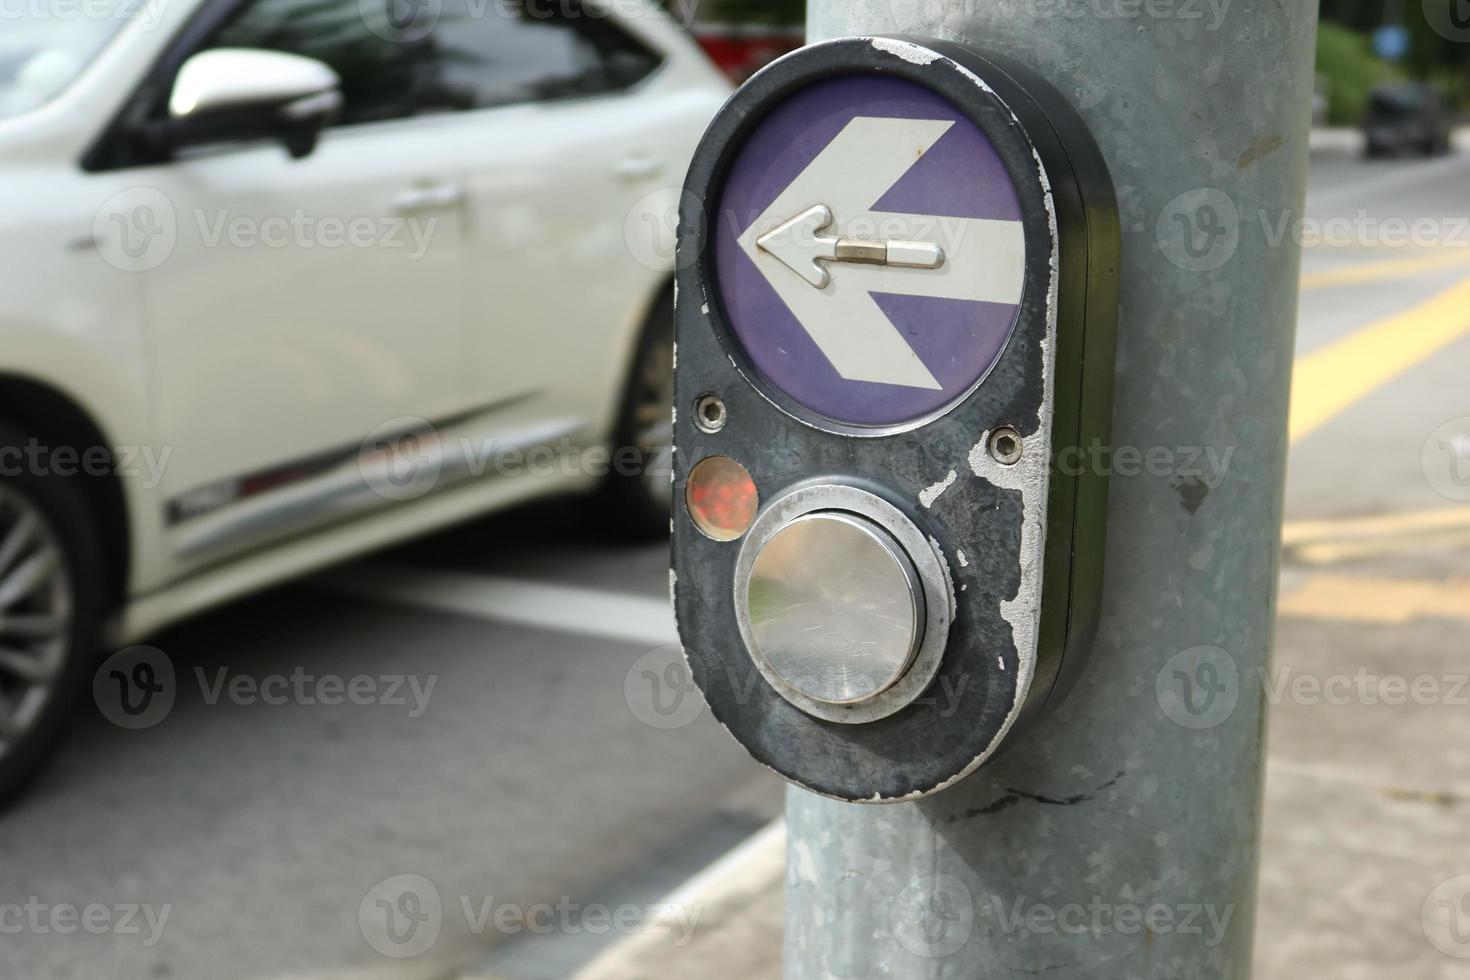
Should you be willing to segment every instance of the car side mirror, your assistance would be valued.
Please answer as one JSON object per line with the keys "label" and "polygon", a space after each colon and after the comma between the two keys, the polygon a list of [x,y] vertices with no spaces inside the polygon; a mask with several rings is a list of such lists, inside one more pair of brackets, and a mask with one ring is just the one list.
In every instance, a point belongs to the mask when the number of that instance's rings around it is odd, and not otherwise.
{"label": "car side mirror", "polygon": [[293,159],[312,153],[321,131],[339,116],[342,105],[339,76],[327,65],[312,58],[275,51],[238,48],[221,48],[198,52],[181,65],[168,102],[168,117],[152,135],[170,148],[264,137],[281,138]]}

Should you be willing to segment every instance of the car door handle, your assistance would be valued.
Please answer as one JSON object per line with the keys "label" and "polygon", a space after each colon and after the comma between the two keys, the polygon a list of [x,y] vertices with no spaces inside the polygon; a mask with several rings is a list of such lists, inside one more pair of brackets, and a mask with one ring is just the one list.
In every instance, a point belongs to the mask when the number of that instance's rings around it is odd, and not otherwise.
{"label": "car door handle", "polygon": [[656,177],[662,172],[664,165],[662,161],[648,156],[637,155],[626,158],[618,162],[615,167],[615,171],[618,177],[624,180],[631,181],[645,180]]}
{"label": "car door handle", "polygon": [[457,207],[465,198],[464,189],[458,183],[443,183],[432,185],[414,187],[398,194],[392,201],[392,208],[396,213],[407,214],[431,210],[439,210]]}

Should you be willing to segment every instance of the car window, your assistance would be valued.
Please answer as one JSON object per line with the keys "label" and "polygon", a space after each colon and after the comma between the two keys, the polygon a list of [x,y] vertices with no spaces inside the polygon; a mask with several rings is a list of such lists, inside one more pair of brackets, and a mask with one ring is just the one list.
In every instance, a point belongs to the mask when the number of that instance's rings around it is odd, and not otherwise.
{"label": "car window", "polygon": [[601,11],[566,0],[443,0],[443,10],[429,39],[434,50],[436,94],[444,108],[477,108],[595,94],[623,89],[649,74],[658,65],[659,57],[626,32]]}
{"label": "car window", "polygon": [[270,49],[313,57],[332,67],[341,76],[344,99],[343,124],[370,122],[422,113],[464,110],[616,91],[637,82],[659,65],[658,56],[609,19],[607,15],[569,0],[310,0],[254,0],[216,34],[210,46]]}
{"label": "car window", "polygon": [[390,23],[386,3],[378,17],[373,4],[351,0],[253,0],[216,34],[210,47],[260,48],[307,56],[324,62],[339,74],[344,100],[343,123],[357,123],[396,118],[413,114],[419,103],[414,93],[416,45],[403,43],[395,38],[396,28]]}
{"label": "car window", "polygon": [[0,9],[0,118],[18,115],[40,106],[60,93],[84,70],[111,39],[130,19],[140,15],[138,0],[104,0],[88,8],[92,15],[83,19],[54,5],[13,3],[12,9]]}

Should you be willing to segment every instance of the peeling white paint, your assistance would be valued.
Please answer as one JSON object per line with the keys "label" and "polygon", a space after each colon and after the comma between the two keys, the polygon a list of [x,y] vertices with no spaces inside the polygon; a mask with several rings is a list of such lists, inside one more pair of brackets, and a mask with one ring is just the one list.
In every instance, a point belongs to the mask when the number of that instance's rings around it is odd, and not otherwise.
{"label": "peeling white paint", "polygon": [[792,849],[792,859],[790,863],[791,870],[795,872],[798,880],[810,883],[817,883],[816,863],[809,843],[798,836],[793,839],[788,839]]}
{"label": "peeling white paint", "polygon": [[[882,803],[912,801],[950,787],[977,770],[993,753],[1017,721],[1035,671],[1046,526],[1047,464],[1051,454],[1050,420],[1055,400],[1055,355],[1059,278],[1059,233],[1051,182],[1042,161],[1033,148],[1032,152],[1046,210],[1052,246],[1050,283],[1046,298],[1044,336],[1041,343],[1043,379],[1042,425],[1036,432],[1024,435],[1025,452],[1020,462],[1008,467],[998,463],[988,454],[989,431],[983,432],[967,458],[971,471],[1000,488],[1020,491],[1022,509],[1021,582],[1015,599],[1001,601],[1001,615],[1011,625],[1019,659],[1016,686],[1017,696],[993,742],[960,772],[934,786],[891,797],[875,793],[867,802]],[[875,48],[917,65],[928,65],[943,58],[939,54],[906,42],[883,38],[865,38]],[[924,490],[919,500],[927,509],[959,476],[952,472],[946,479]],[[945,62],[986,92],[994,91],[983,79],[945,58]],[[931,537],[929,542],[941,559],[940,567],[948,579],[951,572],[938,541]],[[827,799],[845,799],[816,789],[787,775],[790,782]],[[957,594],[951,577],[948,594],[953,618]],[[968,558],[961,552],[958,557],[960,567],[969,567]],[[1001,672],[1007,670],[1003,655],[996,658]],[[812,858],[809,852],[794,857],[798,863]],[[796,420],[817,429],[805,419]],[[730,363],[739,371],[733,356]]]}
{"label": "peeling white paint", "polygon": [[[1046,300],[1046,325],[1042,348],[1043,386],[1042,417],[1038,432],[1024,436],[1025,453],[1019,462],[1003,467],[988,454],[989,431],[983,432],[968,456],[972,472],[1002,488],[1020,490],[1022,498],[1021,582],[1015,599],[1001,601],[1001,615],[1011,625],[1019,660],[1016,685],[1017,696],[994,741],[961,772],[930,790],[940,792],[972,773],[993,754],[1018,719],[1035,672],[1045,538],[1045,509],[1047,494],[1047,463],[1051,454],[1050,420],[1055,403],[1055,344],[1057,329],[1060,236],[1051,183],[1044,164],[1033,146],[1032,153],[1042,190],[1052,245],[1050,261],[1051,275]],[[956,68],[979,86],[990,91],[985,81],[957,64]]]}
{"label": "peeling white paint", "polygon": [[968,567],[969,563],[966,555],[961,549],[957,549],[957,558],[958,564],[962,567]]}
{"label": "peeling white paint", "polygon": [[701,314],[705,315],[709,315],[709,307],[708,303],[701,304]]}
{"label": "peeling white paint", "polygon": [[942,57],[938,53],[907,42],[891,38],[879,37],[871,37],[868,42],[876,49],[885,52],[917,65],[928,65]]}
{"label": "peeling white paint", "polygon": [[[920,493],[918,499],[922,506],[927,509],[931,508],[933,504],[957,479],[957,471],[951,469],[945,478],[931,485]],[[961,557],[961,565],[966,564]]]}
{"label": "peeling white paint", "polygon": [[942,547],[937,539],[932,535],[927,538],[939,560],[938,564],[945,581],[945,594],[948,601],[948,621],[952,625],[957,611],[957,594],[947,558]]}

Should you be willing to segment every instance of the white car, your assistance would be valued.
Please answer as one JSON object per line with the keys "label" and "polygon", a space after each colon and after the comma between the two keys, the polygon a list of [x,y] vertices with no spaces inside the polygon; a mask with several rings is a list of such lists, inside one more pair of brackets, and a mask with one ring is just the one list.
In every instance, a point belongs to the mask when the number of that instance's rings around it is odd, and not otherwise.
{"label": "white car", "polygon": [[325,564],[534,496],[601,489],[606,524],[667,533],[668,470],[651,464],[670,433],[672,217],[687,159],[729,86],[691,40],[654,7],[623,0],[79,0],[15,6],[0,31],[0,797],[15,792],[57,740],[90,681],[98,648],[128,645],[177,618]]}

